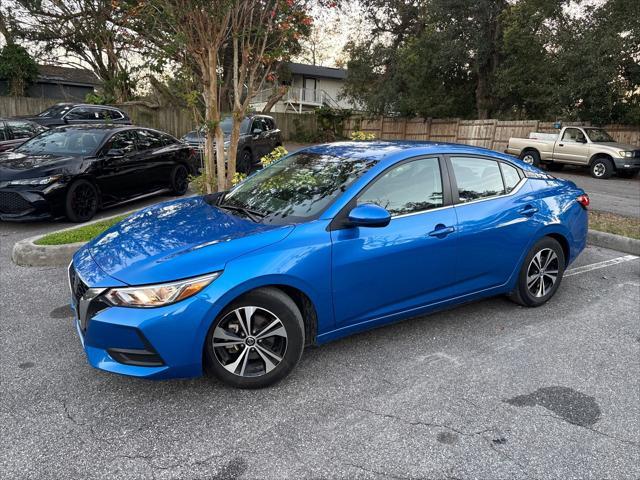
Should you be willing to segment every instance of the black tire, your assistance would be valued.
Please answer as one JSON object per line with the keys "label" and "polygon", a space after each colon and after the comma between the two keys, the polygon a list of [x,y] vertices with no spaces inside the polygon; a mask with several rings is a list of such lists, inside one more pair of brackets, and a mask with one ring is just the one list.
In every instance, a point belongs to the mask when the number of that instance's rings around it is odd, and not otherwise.
{"label": "black tire", "polygon": [[540,166],[540,157],[539,153],[535,150],[526,150],[521,153],[519,158],[526,163],[538,167]]}
{"label": "black tire", "polygon": [[630,171],[629,170],[623,171],[625,170],[620,170],[616,173],[618,177],[626,179],[629,179],[637,177],[639,172],[638,170],[634,170]]}
{"label": "black tire", "polygon": [[593,160],[590,166],[590,173],[593,178],[600,179],[606,179],[610,178],[613,174],[615,170],[612,161],[609,159],[604,157],[600,157]]}
{"label": "black tire", "polygon": [[[509,294],[509,298],[518,304],[529,307],[537,307],[547,302],[555,294],[561,283],[565,267],[565,256],[562,248],[558,241],[550,237],[543,237],[533,246],[526,257],[519,272],[517,284],[513,291]],[[538,262],[547,263],[546,252],[553,252],[555,258],[549,253],[551,260],[541,270],[533,260],[539,253]],[[553,270],[557,271],[555,279],[552,284]],[[537,281],[530,279],[537,276]],[[540,281],[544,282],[540,288]]]}
{"label": "black tire", "polygon": [[251,172],[253,164],[253,155],[249,149],[244,149],[240,154],[237,164],[237,171],[241,173],[249,174]]}
{"label": "black tire", "polygon": [[[292,299],[280,290],[273,288],[262,288],[245,294],[226,307],[213,323],[207,335],[205,349],[207,371],[226,384],[234,387],[253,389],[266,387],[274,384],[289,374],[300,360],[304,347],[305,340],[303,320],[300,311]],[[244,333],[246,324],[241,324],[236,315],[236,310],[244,307],[256,307],[255,312],[249,316],[250,336]],[[274,333],[281,331],[280,326],[284,328],[286,337]],[[272,328],[265,327],[273,323],[277,320],[281,321]],[[265,348],[267,352],[275,353],[276,357],[265,355]],[[265,356],[272,362],[270,366],[264,361]],[[241,317],[246,320],[246,311],[242,310]],[[213,346],[214,338],[219,346]]]}
{"label": "black tire", "polygon": [[189,183],[189,173],[188,168],[181,164],[175,166],[172,172],[171,177],[171,183],[170,187],[173,194],[179,196],[184,195],[188,191]]}
{"label": "black tire", "polygon": [[76,181],[71,184],[67,191],[65,202],[65,211],[67,218],[73,222],[79,223],[88,221],[95,215],[99,208],[99,194],[98,190],[94,184],[87,180],[82,179]]}
{"label": "black tire", "polygon": [[556,172],[559,171],[563,170],[565,165],[563,164],[558,163],[554,162],[550,162],[552,163],[547,163],[546,166],[547,170]]}

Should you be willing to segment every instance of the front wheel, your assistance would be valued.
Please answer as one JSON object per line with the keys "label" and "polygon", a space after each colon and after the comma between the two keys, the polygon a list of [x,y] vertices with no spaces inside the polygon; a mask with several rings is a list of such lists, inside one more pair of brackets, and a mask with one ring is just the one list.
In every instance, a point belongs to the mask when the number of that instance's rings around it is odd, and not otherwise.
{"label": "front wheel", "polygon": [[68,189],[65,201],[65,212],[67,217],[73,222],[79,223],[88,221],[94,216],[98,209],[99,205],[99,194],[95,185],[87,180],[76,180]]}
{"label": "front wheel", "polygon": [[553,297],[559,287],[563,276],[565,265],[565,257],[561,245],[554,239],[550,237],[544,237],[537,242],[529,252],[522,265],[518,278],[518,282],[515,289],[508,295],[513,301],[527,307],[537,307],[545,303]]}
{"label": "front wheel", "polygon": [[260,388],[272,385],[288,375],[298,363],[304,347],[304,327],[301,313],[293,300],[281,291],[274,288],[263,288],[248,293],[242,296],[222,311],[209,330],[206,342],[206,357],[208,369],[218,379],[231,386],[242,388]]}
{"label": "front wheel", "polygon": [[613,163],[609,159],[605,158],[596,158],[592,163],[590,167],[590,173],[593,178],[602,179],[608,179],[613,175],[614,171]]}

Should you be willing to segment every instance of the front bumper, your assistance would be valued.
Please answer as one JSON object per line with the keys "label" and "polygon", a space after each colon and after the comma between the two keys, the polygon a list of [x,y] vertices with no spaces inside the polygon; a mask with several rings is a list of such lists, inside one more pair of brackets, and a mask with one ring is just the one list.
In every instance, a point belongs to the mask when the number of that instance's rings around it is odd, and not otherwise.
{"label": "front bumper", "polygon": [[634,157],[614,158],[614,162],[616,170],[623,170],[627,171],[640,170],[640,157]]}
{"label": "front bumper", "polygon": [[58,185],[55,185],[42,188],[32,187],[12,187],[0,188],[0,220],[7,221],[34,221],[54,218],[63,215],[64,192],[64,188]]}
{"label": "front bumper", "polygon": [[215,282],[197,295],[172,305],[154,308],[132,308],[111,306],[102,300],[105,292],[111,287],[126,286],[120,282],[106,275],[95,263],[86,249],[81,249],[75,256],[69,270],[69,282],[75,326],[90,365],[98,369],[125,375],[153,379],[184,378],[203,375],[203,345],[210,323],[218,313],[217,304],[212,300],[220,297],[213,287]]}

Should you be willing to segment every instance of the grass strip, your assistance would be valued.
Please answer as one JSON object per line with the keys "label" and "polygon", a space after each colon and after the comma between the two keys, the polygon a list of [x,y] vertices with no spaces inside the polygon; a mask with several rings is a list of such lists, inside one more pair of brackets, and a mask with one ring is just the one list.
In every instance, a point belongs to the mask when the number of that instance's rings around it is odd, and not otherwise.
{"label": "grass strip", "polygon": [[611,213],[589,210],[589,228],[595,230],[623,236],[636,239],[640,239],[640,219],[636,218],[619,215]]}
{"label": "grass strip", "polygon": [[128,214],[116,217],[65,231],[56,232],[46,235],[36,241],[35,244],[40,245],[61,245],[89,241],[128,216]]}

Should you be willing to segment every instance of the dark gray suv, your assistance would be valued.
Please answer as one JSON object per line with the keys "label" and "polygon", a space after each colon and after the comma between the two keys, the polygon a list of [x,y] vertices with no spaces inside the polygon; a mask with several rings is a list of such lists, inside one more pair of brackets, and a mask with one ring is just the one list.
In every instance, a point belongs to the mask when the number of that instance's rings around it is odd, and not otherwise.
{"label": "dark gray suv", "polygon": [[[278,128],[272,116],[253,114],[248,116],[241,122],[236,171],[244,173],[248,173],[261,166],[260,159],[282,144],[282,137],[281,132]],[[181,140],[196,149],[202,157],[204,150],[205,133],[203,128],[186,133]],[[225,138],[225,151],[228,147],[232,125],[232,120],[231,116],[226,116],[221,120],[221,125]]]}

